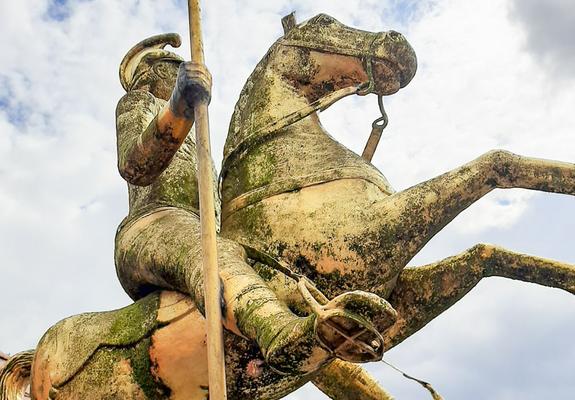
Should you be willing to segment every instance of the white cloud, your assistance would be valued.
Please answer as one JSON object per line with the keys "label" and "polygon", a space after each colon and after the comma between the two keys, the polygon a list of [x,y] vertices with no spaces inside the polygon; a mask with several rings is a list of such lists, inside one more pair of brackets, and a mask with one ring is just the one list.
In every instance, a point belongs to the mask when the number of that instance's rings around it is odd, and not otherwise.
{"label": "white cloud", "polygon": [[536,55],[537,61],[558,78],[575,79],[575,43],[572,39],[575,33],[575,3],[569,0],[548,0],[544,2],[529,0],[515,1],[510,2],[510,16],[524,26],[527,34],[524,46]]}
{"label": "white cloud", "polygon": [[[70,3],[69,17],[57,22],[46,17],[47,0],[0,3],[0,33],[5,41],[0,64],[0,267],[0,349],[8,352],[33,347],[43,331],[57,320],[74,313],[115,308],[129,302],[116,281],[113,266],[113,235],[127,208],[126,189],[115,168],[114,108],[122,93],[117,77],[118,64],[125,51],[144,37],[163,31],[179,31],[187,43],[185,11],[178,2],[100,0]],[[230,114],[240,89],[252,68],[281,32],[280,17],[295,9],[300,21],[323,11],[359,28],[374,30],[397,29],[405,33],[417,52],[420,64],[418,74],[408,87],[386,101],[390,122],[374,161],[399,190],[456,167],[497,146],[532,156],[574,161],[575,83],[555,80],[526,49],[526,27],[509,18],[510,2],[448,0],[415,2],[359,0],[351,1],[204,1],[206,58],[215,82],[213,101],[210,108],[214,157],[219,164]],[[573,391],[575,378],[570,332],[575,328],[572,297],[552,290],[492,279],[483,283],[464,300],[388,355],[402,368],[433,383],[450,398],[469,398],[471,392],[478,398],[540,398],[546,385],[549,398],[566,398]],[[575,226],[573,201],[519,191],[496,191],[465,212],[415,259],[417,264],[452,255],[479,241],[491,241],[532,253],[574,262],[569,239]],[[377,110],[374,97],[345,99],[321,115],[325,126],[334,136],[356,151],[361,151]],[[380,366],[370,367],[398,398],[425,398],[421,389]],[[307,388],[289,398],[321,397],[316,390]],[[542,360],[544,370],[528,368],[532,359]],[[556,384],[554,376],[564,377],[569,384]],[[179,54],[189,54],[185,43]],[[534,353],[531,360],[521,352]],[[520,376],[528,383],[517,383]]]}

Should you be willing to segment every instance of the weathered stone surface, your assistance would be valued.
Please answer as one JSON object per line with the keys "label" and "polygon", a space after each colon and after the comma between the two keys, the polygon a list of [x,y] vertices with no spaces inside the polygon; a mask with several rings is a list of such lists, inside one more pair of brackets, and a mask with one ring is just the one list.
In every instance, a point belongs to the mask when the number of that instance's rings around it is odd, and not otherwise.
{"label": "weathered stone surface", "polygon": [[[225,150],[222,174],[223,222],[218,247],[222,292],[229,399],[279,399],[311,380],[333,399],[357,399],[390,398],[363,369],[342,360],[330,361],[336,355],[348,360],[366,356],[348,343],[371,344],[362,338],[365,332],[383,334],[387,348],[397,345],[461,298],[484,277],[498,276],[555,287],[575,294],[575,266],[514,252],[482,243],[456,256],[417,269],[404,267],[429,240],[464,209],[495,188],[519,188],[575,195],[575,164],[529,158],[496,149],[463,166],[396,194],[378,169],[336,142],[322,127],[316,113],[301,114],[300,121],[274,125],[340,89],[357,88],[349,93],[392,94],[408,83],[416,71],[416,57],[406,40],[396,32],[372,33],[346,27],[327,15],[320,15],[298,26],[286,19],[286,35],[272,46],[247,82],[234,111]],[[137,302],[120,310],[74,316],[55,325],[42,337],[32,365],[32,351],[15,356],[0,373],[0,394],[20,392],[32,369],[32,391],[34,399],[207,399],[208,392],[200,253],[195,145],[188,132],[193,122],[185,87],[195,87],[205,98],[209,93],[208,73],[194,68],[156,48],[123,77],[123,85],[131,91],[119,102],[117,113],[119,169],[129,183],[130,213],[117,232],[116,264],[122,285]],[[322,291],[302,289],[295,280],[305,276]],[[321,313],[334,310],[338,317],[328,321]]]}

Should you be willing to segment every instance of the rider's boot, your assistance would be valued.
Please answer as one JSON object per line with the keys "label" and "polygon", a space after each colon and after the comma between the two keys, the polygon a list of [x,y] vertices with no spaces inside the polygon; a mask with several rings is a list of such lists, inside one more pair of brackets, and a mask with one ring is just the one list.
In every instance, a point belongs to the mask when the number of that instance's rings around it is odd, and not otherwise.
{"label": "rider's boot", "polygon": [[396,313],[385,300],[374,294],[358,291],[345,293],[329,301],[314,288],[312,296],[306,288],[302,289],[313,298],[310,303],[310,315],[303,317],[295,315],[283,302],[278,300],[275,293],[259,279],[251,279],[246,275],[234,274],[235,278],[225,281],[228,311],[233,313],[238,330],[245,336],[256,341],[260,348],[268,366],[283,374],[300,375],[314,372],[333,357],[355,362],[363,362],[381,360],[383,353],[383,340],[381,335],[372,324],[372,320],[388,319],[390,325],[396,319]]}
{"label": "rider's boot", "polygon": [[242,315],[237,315],[237,321],[240,329],[245,335],[254,339],[257,343],[268,366],[283,374],[294,375],[300,375],[310,373],[315,371],[331,358],[331,354],[320,347],[317,338],[315,326],[316,316],[298,317],[276,300],[272,299],[258,298],[245,307]]}
{"label": "rider's boot", "polygon": [[226,308],[225,312],[226,318],[225,324],[227,328],[257,343],[268,366],[283,374],[300,375],[314,372],[333,356],[327,351],[322,349],[317,339],[315,321],[316,315],[301,317],[293,313],[283,301],[279,300],[277,296],[253,269],[246,264],[236,263],[232,269],[228,263],[220,262]]}

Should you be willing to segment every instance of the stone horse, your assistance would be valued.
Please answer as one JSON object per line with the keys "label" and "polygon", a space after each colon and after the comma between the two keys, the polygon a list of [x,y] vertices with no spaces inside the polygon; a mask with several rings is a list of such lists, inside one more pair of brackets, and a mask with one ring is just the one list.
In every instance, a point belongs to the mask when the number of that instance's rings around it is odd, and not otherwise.
{"label": "stone horse", "polygon": [[290,30],[274,44],[247,81],[233,114],[225,147],[221,181],[222,207],[222,235],[295,267],[294,272],[309,277],[328,298],[354,288],[372,292],[388,300],[398,313],[398,319],[390,329],[382,329],[387,347],[397,344],[420,329],[460,299],[485,277],[498,276],[562,289],[575,294],[575,266],[513,252],[493,245],[479,244],[460,254],[426,266],[404,268],[430,239],[465,209],[496,188],[521,188],[575,195],[575,164],[524,157],[500,150],[493,150],[456,169],[400,192],[395,192],[381,173],[370,163],[335,141],[323,128],[316,113],[297,111],[314,109],[313,105],[339,91],[356,88],[358,94],[390,95],[408,83],[417,70],[415,54],[403,36],[395,32],[375,34],[354,30],[325,15],[319,15]]}
{"label": "stone horse", "polygon": [[[416,70],[415,54],[401,35],[393,32],[375,34],[346,27],[327,15],[320,15],[298,26],[287,26],[287,33],[272,46],[245,85],[231,121],[221,178],[223,205],[222,235],[243,244],[256,261],[253,266],[296,313],[307,313],[322,296],[298,291],[298,284],[292,277],[305,276],[314,281],[318,288],[330,297],[351,289],[369,290],[388,300],[399,313],[391,328],[386,321],[374,321],[383,333],[387,348],[396,346],[462,297],[485,276],[502,276],[559,288],[575,293],[575,266],[520,254],[489,245],[478,245],[459,255],[424,267],[404,269],[406,264],[433,236],[466,207],[494,188],[520,187],[575,195],[575,165],[527,158],[495,150],[462,167],[396,194],[376,168],[333,140],[322,128],[315,111],[348,94],[392,94],[409,82]],[[204,318],[188,297],[177,292],[157,291],[121,310],[74,316],[56,324],[43,336],[36,350],[15,355],[0,373],[0,400],[15,400],[29,381],[33,399],[206,399],[208,394]],[[333,399],[386,399],[390,398],[355,364],[337,360],[305,376],[282,375],[270,369],[261,368],[261,355],[254,343],[227,332],[225,342],[229,398],[279,399],[311,380]],[[355,382],[343,377],[358,376]]]}

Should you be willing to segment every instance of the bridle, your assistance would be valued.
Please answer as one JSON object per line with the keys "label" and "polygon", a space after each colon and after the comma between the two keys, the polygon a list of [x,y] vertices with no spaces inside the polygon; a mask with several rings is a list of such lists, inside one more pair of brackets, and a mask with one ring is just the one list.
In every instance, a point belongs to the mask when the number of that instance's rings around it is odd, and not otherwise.
{"label": "bridle", "polygon": [[[372,37],[365,49],[361,50],[351,49],[342,49],[334,46],[326,45],[316,46],[297,40],[282,38],[277,42],[285,46],[303,48],[326,53],[333,53],[361,58],[365,70],[368,76],[368,80],[357,86],[348,94],[349,88],[344,88],[323,97],[310,104],[312,107],[316,102],[318,103],[314,109],[300,119],[318,110],[323,111],[337,101],[351,94],[355,94],[364,96],[375,92],[375,82],[373,74],[373,63],[374,45],[380,33],[371,33]],[[388,124],[388,117],[383,104],[383,96],[378,94],[378,105],[381,116],[375,119],[372,124],[372,130],[361,157],[370,163],[380,140],[383,131]]]}

